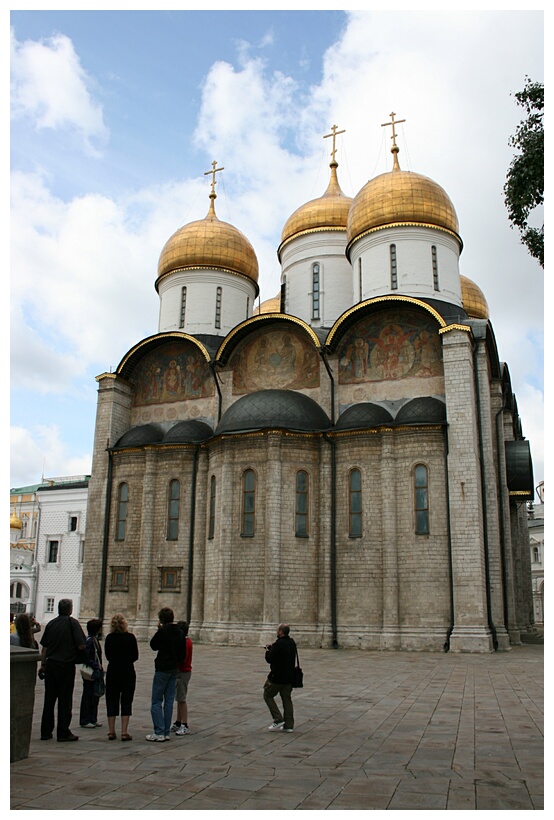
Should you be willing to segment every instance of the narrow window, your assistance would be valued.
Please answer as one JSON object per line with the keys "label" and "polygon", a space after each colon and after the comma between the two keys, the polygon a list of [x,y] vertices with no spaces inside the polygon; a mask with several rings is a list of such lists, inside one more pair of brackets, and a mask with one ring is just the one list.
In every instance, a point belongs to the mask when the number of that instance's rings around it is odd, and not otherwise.
{"label": "narrow window", "polygon": [[187,290],[186,286],[183,286],[181,292],[181,298],[180,321],[180,328],[184,328],[185,326],[186,302]]}
{"label": "narrow window", "polygon": [[125,539],[127,514],[128,492],[128,486],[125,482],[119,485],[118,492],[117,514],[116,531],[116,541],[122,541]]}
{"label": "narrow window", "polygon": [[168,502],[167,529],[167,540],[178,540],[179,516],[180,482],[175,479],[170,481],[169,485]]}
{"label": "narrow window", "polygon": [[539,548],[537,547],[533,547],[533,562],[536,563],[540,563],[540,555]]}
{"label": "narrow window", "polygon": [[415,469],[414,478],[415,502],[416,530],[416,534],[429,534],[429,528],[428,486],[428,474],[427,467],[422,464],[418,464]]}
{"label": "narrow window", "polygon": [[438,274],[437,251],[436,246],[433,245],[431,248],[432,259],[433,281],[434,290],[439,292],[439,278]]}
{"label": "narrow window", "polygon": [[113,566],[111,569],[111,576],[110,591],[128,592],[129,586],[129,576],[130,566]]}
{"label": "narrow window", "polygon": [[359,290],[359,300],[361,303],[362,299],[363,290],[362,283],[362,261],[361,256],[358,261],[358,268]]}
{"label": "narrow window", "polygon": [[361,486],[361,474],[359,469],[352,469],[349,475],[349,533],[350,537],[360,537],[362,534],[362,509]]}
{"label": "narrow window", "polygon": [[320,267],[318,263],[314,263],[312,269],[312,319],[320,319]]}
{"label": "narrow window", "polygon": [[213,540],[215,532],[215,520],[216,498],[216,477],[212,475],[210,485],[210,500],[209,521],[208,538]]}
{"label": "narrow window", "polygon": [[255,475],[254,471],[249,469],[244,472],[242,486],[242,512],[241,535],[246,536],[254,536],[255,528]]}
{"label": "narrow window", "polygon": [[78,520],[76,516],[70,516],[70,524],[69,529],[71,532],[75,532],[77,530]]}
{"label": "narrow window", "polygon": [[281,286],[280,297],[280,312],[285,314],[286,310],[286,277],[284,277],[283,282]]}
{"label": "narrow window", "polygon": [[59,540],[52,540],[48,542],[48,563],[57,563],[58,559],[59,545]]}
{"label": "narrow window", "polygon": [[215,328],[221,328],[221,314],[222,292],[222,287],[217,287],[216,298],[215,323]]}
{"label": "narrow window", "polygon": [[46,597],[45,613],[53,613],[54,611],[54,607],[55,599],[51,597]]}
{"label": "narrow window", "polygon": [[79,543],[78,562],[80,564],[82,564],[84,559],[84,540],[81,539]]}
{"label": "narrow window", "polygon": [[308,537],[308,498],[309,480],[307,471],[298,471],[296,474],[296,497],[295,520],[295,536],[300,537]]}
{"label": "narrow window", "polygon": [[397,268],[396,245],[391,243],[390,248],[390,262],[391,284],[391,289],[398,289],[397,272]]}
{"label": "narrow window", "polygon": [[246,302],[246,319],[250,318],[249,317],[250,309],[250,297],[247,297]]}

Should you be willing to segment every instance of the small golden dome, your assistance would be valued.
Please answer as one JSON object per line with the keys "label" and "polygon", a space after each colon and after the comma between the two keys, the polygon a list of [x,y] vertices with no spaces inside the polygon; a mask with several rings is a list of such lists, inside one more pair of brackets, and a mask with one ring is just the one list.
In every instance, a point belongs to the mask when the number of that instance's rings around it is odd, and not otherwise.
{"label": "small golden dome", "polygon": [[268,299],[261,303],[257,309],[255,310],[255,314],[277,313],[281,312],[280,309],[281,298],[279,293],[275,297]]}
{"label": "small golden dome", "polygon": [[281,243],[278,253],[279,254],[283,244],[295,236],[304,233],[316,230],[335,230],[346,229],[348,214],[353,199],[345,195],[341,190],[337,174],[338,163],[330,162],[331,176],[326,192],[320,197],[310,201],[299,207],[287,220],[281,234]]}
{"label": "small golden dome", "polygon": [[348,216],[347,233],[349,245],[356,239],[370,231],[397,224],[423,225],[441,228],[458,235],[458,220],[453,204],[444,190],[431,179],[422,175],[397,168],[392,171],[380,175],[369,181],[359,192],[354,199]]}
{"label": "small golden dome", "polygon": [[10,530],[15,529],[21,529],[23,528],[23,524],[21,520],[17,515],[15,512],[11,515],[10,522]]}
{"label": "small golden dome", "polygon": [[257,283],[258,277],[258,261],[253,248],[248,239],[236,228],[230,224],[219,220],[215,213],[214,203],[215,195],[212,190],[210,206],[207,216],[203,219],[186,224],[173,234],[166,243],[161,252],[158,264],[158,281],[164,276],[177,269],[212,268],[227,270],[247,277]]}
{"label": "small golden dome", "polygon": [[462,302],[463,307],[470,318],[489,319],[489,308],[485,297],[482,291],[476,283],[467,277],[460,275]]}

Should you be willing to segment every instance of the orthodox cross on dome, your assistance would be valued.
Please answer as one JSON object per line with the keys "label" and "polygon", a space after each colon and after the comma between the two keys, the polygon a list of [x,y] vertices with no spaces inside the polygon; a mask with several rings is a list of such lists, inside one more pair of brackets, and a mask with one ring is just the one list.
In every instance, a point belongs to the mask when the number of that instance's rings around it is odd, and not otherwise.
{"label": "orthodox cross on dome", "polygon": [[323,139],[327,138],[332,137],[332,150],[331,154],[332,162],[331,164],[336,164],[335,153],[336,155],[336,136],[339,134],[345,133],[345,129],[341,130],[342,131],[337,131],[338,126],[334,124],[331,128],[331,134],[324,135]]}
{"label": "orthodox cross on dome", "polygon": [[391,112],[390,116],[392,121],[387,123],[382,124],[382,127],[392,126],[392,135],[393,145],[391,149],[391,153],[393,153],[394,159],[393,166],[393,170],[400,170],[398,159],[399,148],[396,143],[396,134],[395,125],[402,123],[406,121],[405,119],[399,120],[395,120],[396,112]]}
{"label": "orthodox cross on dome", "polygon": [[204,175],[212,175],[211,187],[211,191],[209,195],[210,201],[210,213],[215,214],[214,201],[217,196],[215,192],[216,177],[215,176],[217,172],[224,170],[225,167],[217,168],[217,161],[214,160],[212,163],[212,170],[204,173]]}

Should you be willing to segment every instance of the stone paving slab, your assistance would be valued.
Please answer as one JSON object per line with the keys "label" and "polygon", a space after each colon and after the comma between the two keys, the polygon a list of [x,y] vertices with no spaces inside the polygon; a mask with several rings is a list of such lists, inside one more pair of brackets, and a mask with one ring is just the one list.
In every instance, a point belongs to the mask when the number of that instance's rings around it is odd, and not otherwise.
{"label": "stone paving slab", "polygon": [[[149,708],[154,655],[147,644],[140,644],[134,712],[129,726],[133,742],[108,741],[104,699],[100,705],[101,728],[87,730],[72,726],[80,741],[70,744],[39,740],[44,686],[38,681],[29,758],[10,765],[12,810],[214,810],[223,811],[341,810],[542,810],[544,806],[543,769],[543,645],[521,645],[505,653],[474,655],[302,649],[305,689],[294,691],[295,733],[268,733],[270,717],[261,695],[267,669],[262,648],[195,645],[189,697],[190,734],[161,744],[147,742],[144,736],[152,731]],[[76,682],[73,715],[78,718],[81,684]]]}

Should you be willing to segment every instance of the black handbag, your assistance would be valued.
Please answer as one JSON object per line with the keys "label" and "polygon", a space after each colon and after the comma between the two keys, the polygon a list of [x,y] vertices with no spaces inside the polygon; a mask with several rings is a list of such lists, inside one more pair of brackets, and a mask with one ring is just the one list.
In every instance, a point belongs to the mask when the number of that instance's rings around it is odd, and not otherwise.
{"label": "black handbag", "polygon": [[299,664],[298,652],[296,649],[296,665],[294,669],[293,684],[292,683],[293,688],[303,688],[303,672]]}

